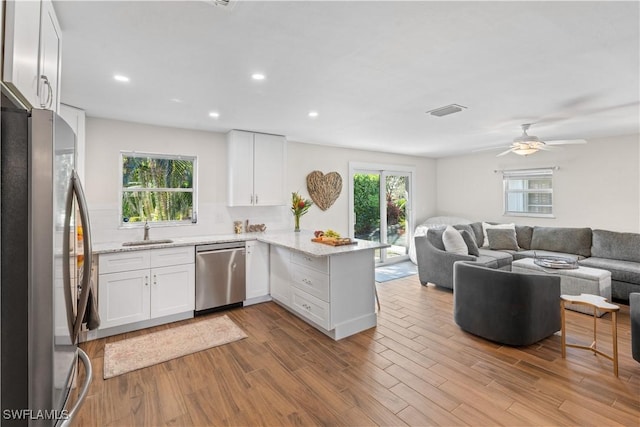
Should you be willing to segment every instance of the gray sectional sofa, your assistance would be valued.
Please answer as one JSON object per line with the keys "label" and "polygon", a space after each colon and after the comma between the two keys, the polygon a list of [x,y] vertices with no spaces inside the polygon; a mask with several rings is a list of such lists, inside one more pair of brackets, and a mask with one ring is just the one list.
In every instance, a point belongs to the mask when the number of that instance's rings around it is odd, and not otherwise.
{"label": "gray sectional sofa", "polygon": [[611,288],[613,300],[628,303],[630,292],[640,292],[640,233],[627,233],[585,228],[545,227],[515,225],[516,242],[509,249],[484,247],[485,237],[481,221],[474,223],[453,225],[459,230],[467,230],[474,236],[478,247],[478,255],[462,255],[446,251],[442,239],[444,226],[429,228],[426,235],[415,237],[415,249],[420,281],[424,285],[431,282],[437,286],[453,289],[453,265],[455,261],[472,261],[487,267],[510,270],[511,261],[527,257],[542,256],[560,256],[576,259],[579,265],[611,271]]}

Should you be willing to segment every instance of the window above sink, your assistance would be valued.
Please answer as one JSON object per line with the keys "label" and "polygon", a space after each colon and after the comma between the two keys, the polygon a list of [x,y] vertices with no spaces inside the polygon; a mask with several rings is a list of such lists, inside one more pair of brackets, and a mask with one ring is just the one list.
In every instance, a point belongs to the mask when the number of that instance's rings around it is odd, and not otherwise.
{"label": "window above sink", "polygon": [[120,189],[120,226],[125,227],[142,227],[145,222],[155,225],[174,225],[197,223],[197,156],[172,155],[131,152],[121,152],[120,171],[121,180]]}

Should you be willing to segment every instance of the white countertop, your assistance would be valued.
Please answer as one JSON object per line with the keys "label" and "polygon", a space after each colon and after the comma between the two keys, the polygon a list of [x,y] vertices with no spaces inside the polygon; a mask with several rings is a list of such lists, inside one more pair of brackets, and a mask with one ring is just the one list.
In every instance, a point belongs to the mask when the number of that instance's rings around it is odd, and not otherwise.
{"label": "white countertop", "polygon": [[301,232],[285,231],[272,231],[235,234],[228,234],[174,238],[172,243],[156,244],[133,246],[122,246],[122,242],[114,242],[93,244],[93,254],[124,252],[140,250],[166,248],[184,246],[244,241],[257,240],[270,244],[281,246],[313,256],[327,256],[347,253],[364,250],[373,250],[379,248],[389,247],[391,245],[356,239],[357,244],[338,246],[333,246],[310,241],[314,237],[311,231],[302,230]]}
{"label": "white countertop", "polygon": [[353,239],[357,244],[337,246],[333,246],[321,243],[313,242],[311,240],[314,236],[312,232],[304,230],[300,232],[282,231],[284,232],[268,232],[262,233],[257,239],[266,243],[281,246],[313,256],[327,256],[347,253],[365,250],[373,250],[379,248],[389,247],[391,245],[357,239]]}

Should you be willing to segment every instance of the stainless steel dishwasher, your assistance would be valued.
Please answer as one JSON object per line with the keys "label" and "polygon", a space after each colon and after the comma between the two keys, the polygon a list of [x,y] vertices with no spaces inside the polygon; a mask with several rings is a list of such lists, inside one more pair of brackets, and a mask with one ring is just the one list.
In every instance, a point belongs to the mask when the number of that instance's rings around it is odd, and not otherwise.
{"label": "stainless steel dishwasher", "polygon": [[246,254],[244,242],[231,242],[196,246],[196,257],[195,314],[203,314],[220,308],[242,304],[246,294],[245,260]]}

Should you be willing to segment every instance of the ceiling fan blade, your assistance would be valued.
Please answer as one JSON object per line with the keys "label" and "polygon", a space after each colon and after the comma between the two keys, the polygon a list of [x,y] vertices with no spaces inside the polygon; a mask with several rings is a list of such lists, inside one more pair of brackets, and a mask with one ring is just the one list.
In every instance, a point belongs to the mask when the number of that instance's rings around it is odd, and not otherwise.
{"label": "ceiling fan blade", "polygon": [[509,149],[498,154],[495,156],[498,157],[503,156],[512,152],[513,148],[509,148]]}
{"label": "ceiling fan blade", "polygon": [[587,142],[586,140],[582,139],[576,139],[574,140],[558,140],[546,141],[544,142],[548,145],[563,145],[582,144],[586,144]]}

